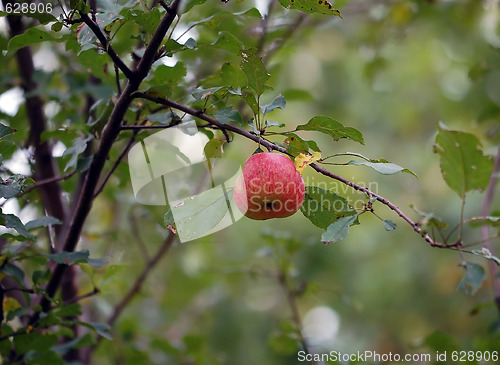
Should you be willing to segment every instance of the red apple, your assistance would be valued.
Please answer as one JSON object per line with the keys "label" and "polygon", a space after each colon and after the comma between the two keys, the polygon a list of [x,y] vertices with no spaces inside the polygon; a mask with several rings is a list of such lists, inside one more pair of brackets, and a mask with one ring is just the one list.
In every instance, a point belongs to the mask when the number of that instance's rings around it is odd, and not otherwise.
{"label": "red apple", "polygon": [[235,182],[234,193],[235,202],[239,210],[247,217],[256,220],[263,220],[273,218],[282,218],[290,216],[297,212],[300,208],[304,200],[305,194],[305,187],[303,179],[301,175],[296,169],[292,160],[283,154],[267,152],[253,154],[245,163],[242,174],[238,176]]}

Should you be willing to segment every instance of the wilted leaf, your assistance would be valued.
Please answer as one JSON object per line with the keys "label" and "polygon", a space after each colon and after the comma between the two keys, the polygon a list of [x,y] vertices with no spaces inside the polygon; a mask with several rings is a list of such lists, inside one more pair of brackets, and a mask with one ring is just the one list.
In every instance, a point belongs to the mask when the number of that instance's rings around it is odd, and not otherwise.
{"label": "wilted leaf", "polygon": [[295,163],[295,167],[300,174],[302,175],[302,173],[305,167],[321,159],[321,154],[318,152],[314,152],[312,155],[301,153],[294,159]]}

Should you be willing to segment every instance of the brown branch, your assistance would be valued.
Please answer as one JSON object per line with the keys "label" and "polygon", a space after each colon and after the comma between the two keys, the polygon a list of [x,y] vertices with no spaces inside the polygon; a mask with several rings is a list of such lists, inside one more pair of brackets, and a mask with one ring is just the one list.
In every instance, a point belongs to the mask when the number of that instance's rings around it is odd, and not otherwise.
{"label": "brown branch", "polygon": [[167,253],[169,249],[172,245],[175,239],[175,235],[171,232],[169,232],[163,243],[157,251],[144,267],[142,271],[121,301],[115,306],[112,313],[106,322],[111,326],[115,323],[117,319],[129,303],[140,291],[144,282],[153,268],[156,266],[163,256]]}
{"label": "brown branch", "polygon": [[[306,340],[303,334],[303,328],[302,321],[298,307],[296,297],[297,299],[297,293],[290,287],[287,276],[285,272],[281,271],[277,276],[278,281],[284,292],[289,306],[292,313],[292,318],[294,323],[297,328],[300,343],[306,353],[309,354],[311,353],[308,342]],[[315,363],[312,360],[311,363]]]}
{"label": "brown branch", "polygon": [[[120,131],[120,125],[133,99],[132,94],[137,91],[142,81],[148,74],[154,61],[156,52],[177,14],[177,10],[181,0],[174,0],[167,13],[160,22],[141,60],[134,71],[117,101],[107,123],[103,129],[100,142],[85,178],[81,192],[78,197],[73,215],[70,222],[68,231],[65,238],[63,247],[64,251],[73,252],[79,240],[84,223],[91,209],[95,190],[110,150]],[[56,294],[68,265],[58,264],[52,274],[46,289],[47,295],[42,298],[40,303],[44,312],[50,308],[50,299]],[[31,323],[38,318],[39,313],[35,313],[31,319]]]}
{"label": "brown branch", "polygon": [[[486,191],[482,207],[481,214],[485,216],[489,215],[491,210],[491,205],[494,196],[497,176],[500,170],[500,145],[499,143],[496,155],[493,169],[488,187]],[[489,263],[489,267],[493,294],[495,303],[500,315],[500,280],[498,277],[498,267],[496,263],[490,260]],[[487,249],[495,256],[490,240],[489,227],[485,225],[481,227],[481,232],[484,242],[483,246]]]}
{"label": "brown branch", "polygon": [[105,185],[109,179],[121,162],[130,149],[134,143],[135,141],[135,137],[138,131],[135,131],[133,135],[130,139],[118,158],[117,159],[111,168],[103,179],[101,183],[94,193],[94,199],[101,193]]}
{"label": "brown branch", "polygon": [[114,49],[109,43],[108,38],[102,31],[96,22],[90,18],[86,13],[80,12],[80,17],[96,36],[103,47],[109,55],[113,61],[116,67],[120,69],[128,79],[134,78],[133,72],[123,61]]}
{"label": "brown branch", "polygon": [[[187,106],[170,100],[148,95],[148,94],[136,92],[133,97],[146,99],[156,103],[180,110],[188,114],[203,120],[221,129],[225,129],[245,137],[256,142],[270,150],[278,151],[285,154],[289,154],[285,148],[281,147],[254,134],[230,124],[221,124],[218,120],[203,113],[202,111],[196,110]],[[385,198],[375,193],[368,189],[330,171],[316,164],[311,164],[310,166],[319,173],[341,182],[348,186],[369,196],[374,198],[381,203],[388,207],[396,213],[412,227],[414,231],[421,235],[432,247],[445,248],[453,248],[455,249],[462,244],[458,242],[450,244],[436,242],[428,233],[424,233],[418,223],[414,222],[395,205]]]}
{"label": "brown branch", "polygon": [[[152,258],[148,260],[143,269],[123,298],[117,303],[107,321],[110,326],[113,326],[117,319],[132,300],[140,291],[145,281],[154,267],[156,266],[165,255],[173,244],[176,236],[170,231],[160,247],[156,252]],[[102,340],[102,337],[98,337],[96,343],[92,346],[86,348],[84,363],[86,364],[90,363],[91,354],[95,350]]]}

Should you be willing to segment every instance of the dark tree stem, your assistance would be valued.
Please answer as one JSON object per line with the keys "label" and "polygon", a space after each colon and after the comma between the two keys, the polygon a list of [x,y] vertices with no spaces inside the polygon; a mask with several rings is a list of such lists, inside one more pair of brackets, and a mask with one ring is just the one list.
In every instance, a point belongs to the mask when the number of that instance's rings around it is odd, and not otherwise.
{"label": "dark tree stem", "polygon": [[[115,105],[109,119],[102,132],[101,139],[83,184],[82,190],[78,197],[75,210],[70,222],[68,231],[63,243],[63,251],[73,252],[80,237],[84,223],[91,209],[95,190],[110,150],[120,131],[120,126],[124,116],[133,99],[132,94],[137,91],[142,81],[148,74],[155,59],[156,53],[163,39],[176,16],[180,0],[174,0],[167,13],[162,19],[149,44],[141,60],[135,70],[127,75],[128,71],[120,67],[121,62],[114,59],[118,56],[110,55],[120,68],[128,77],[127,83]],[[46,289],[46,296],[42,297],[40,304],[44,312],[50,309],[51,300],[55,295],[67,268],[65,264],[58,264],[52,274]],[[32,316],[32,322],[36,320],[39,314]],[[86,22],[92,21],[87,15]],[[96,32],[100,30],[90,28]]]}

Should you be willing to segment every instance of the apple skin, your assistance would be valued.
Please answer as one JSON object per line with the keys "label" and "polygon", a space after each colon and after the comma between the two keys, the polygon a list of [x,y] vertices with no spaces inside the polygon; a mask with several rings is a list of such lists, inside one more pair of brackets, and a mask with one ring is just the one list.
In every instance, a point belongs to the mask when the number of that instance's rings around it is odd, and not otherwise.
{"label": "apple skin", "polygon": [[235,182],[234,195],[235,202],[239,210],[246,216],[251,219],[258,220],[264,220],[272,218],[282,218],[290,216],[297,212],[300,208],[305,198],[305,185],[302,176],[296,169],[292,160],[283,154],[267,152],[261,152],[253,155],[245,162],[242,173],[237,178]]}

